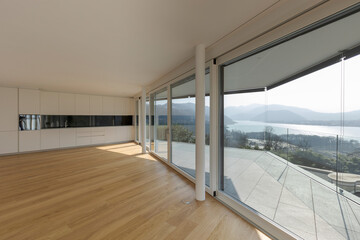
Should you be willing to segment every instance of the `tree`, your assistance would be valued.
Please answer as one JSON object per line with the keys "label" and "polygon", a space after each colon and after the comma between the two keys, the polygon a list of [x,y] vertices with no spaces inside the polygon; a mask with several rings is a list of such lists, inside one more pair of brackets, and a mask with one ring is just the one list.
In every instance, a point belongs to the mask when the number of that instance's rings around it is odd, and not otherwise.
{"label": "tree", "polygon": [[264,130],[264,141],[265,139],[264,149],[270,151],[272,149],[273,145],[273,139],[274,141],[273,134],[273,128],[270,126],[266,126]]}
{"label": "tree", "polygon": [[311,145],[308,140],[304,137],[302,137],[299,141],[297,145],[302,151],[306,151],[310,149]]}
{"label": "tree", "polygon": [[173,125],[172,128],[172,141],[178,142],[193,143],[194,143],[195,139],[193,135],[193,132],[188,129],[182,125]]}

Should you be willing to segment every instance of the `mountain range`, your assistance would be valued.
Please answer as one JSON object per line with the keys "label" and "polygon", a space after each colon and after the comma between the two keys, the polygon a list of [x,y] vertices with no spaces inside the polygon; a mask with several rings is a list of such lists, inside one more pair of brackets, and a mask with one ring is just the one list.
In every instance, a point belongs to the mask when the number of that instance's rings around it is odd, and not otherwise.
{"label": "mountain range", "polygon": [[[252,104],[254,105],[242,106],[232,106],[224,108],[225,118],[225,126],[234,123],[233,121],[257,121],[275,123],[302,124],[336,126],[340,125],[341,113],[328,113],[318,112],[303,108],[281,105],[267,105]],[[172,103],[172,112],[173,116],[195,116],[195,103]],[[355,126],[360,127],[360,110],[345,113],[345,124],[348,126]],[[167,104],[159,104],[157,107],[157,115],[167,115]],[[205,114],[206,122],[208,122],[210,118],[210,108],[206,106],[205,109]]]}
{"label": "mountain range", "polygon": [[[175,116],[191,116],[195,117],[195,104],[193,103],[172,103],[172,115]],[[167,104],[160,104],[156,106],[157,115],[167,115]],[[207,124],[210,120],[210,108],[207,106],[205,106],[205,119]],[[232,119],[225,115],[225,116],[224,120],[226,125],[233,124],[234,122]],[[149,110],[148,104],[147,107],[146,112],[150,111]]]}
{"label": "mountain range", "polygon": [[[225,107],[225,114],[234,120],[264,121],[276,123],[310,124],[319,125],[340,125],[341,113],[326,113],[318,112],[303,108],[281,105],[262,105],[254,104],[254,105],[230,107]],[[347,112],[345,114],[345,120],[347,125],[354,126],[360,125],[360,110],[355,111]]]}

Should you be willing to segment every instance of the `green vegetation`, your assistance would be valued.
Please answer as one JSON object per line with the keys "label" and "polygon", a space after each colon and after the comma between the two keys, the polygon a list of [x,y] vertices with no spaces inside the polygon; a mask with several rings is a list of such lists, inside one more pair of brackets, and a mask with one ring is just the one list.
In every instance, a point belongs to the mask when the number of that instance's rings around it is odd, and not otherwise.
{"label": "green vegetation", "polygon": [[[280,135],[274,134],[272,127],[266,127],[263,132],[254,132],[246,133],[239,131],[233,131],[225,130],[224,136],[225,140],[224,143],[225,147],[234,147],[239,148],[269,151],[295,164],[310,167],[335,171],[337,166],[338,171],[351,173],[360,174],[360,143],[355,140],[338,140],[334,137],[310,135],[294,134],[285,135],[287,134]],[[336,160],[338,157],[338,163],[336,167]]]}

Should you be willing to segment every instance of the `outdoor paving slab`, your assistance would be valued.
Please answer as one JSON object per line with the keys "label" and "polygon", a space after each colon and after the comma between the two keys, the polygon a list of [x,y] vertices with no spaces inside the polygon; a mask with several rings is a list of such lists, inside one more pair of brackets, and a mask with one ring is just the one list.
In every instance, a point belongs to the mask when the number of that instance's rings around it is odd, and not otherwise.
{"label": "outdoor paving slab", "polygon": [[[250,194],[254,189],[265,171],[256,164],[255,163],[248,167],[246,171],[241,174],[241,175],[234,178],[232,178],[228,176],[232,181],[234,187],[239,197],[239,200],[243,201],[248,198]],[[225,193],[227,189],[225,187]]]}
{"label": "outdoor paving slab", "polygon": [[235,151],[232,149],[225,148],[224,155],[225,161],[224,163],[224,167],[225,175],[230,176],[236,176],[241,174],[252,164],[253,164],[254,159],[260,154],[256,153],[252,155],[247,151]]}
{"label": "outdoor paving slab", "polygon": [[355,217],[360,225],[360,205],[350,200],[347,200],[349,205],[350,205],[351,208],[354,213]]}
{"label": "outdoor paving slab", "polygon": [[254,161],[256,164],[265,170],[269,168],[273,160],[274,160],[273,157],[265,153],[264,154],[257,156],[257,157]]}
{"label": "outdoor paving slab", "polygon": [[347,199],[341,196],[339,196],[340,203],[343,216],[348,234],[350,237],[350,239],[360,239],[360,225]]}
{"label": "outdoor paving slab", "polygon": [[256,186],[249,196],[245,201],[245,203],[258,211],[269,218],[273,220],[275,213],[279,200],[282,187],[280,183],[276,181],[273,177],[266,173],[261,177],[261,178]]}
{"label": "outdoor paving slab", "polygon": [[274,221],[275,221],[286,228],[303,237],[306,236],[306,239],[316,239],[316,231],[315,227],[314,214],[312,210],[303,205],[305,207],[298,207],[293,205],[285,204],[280,202],[278,207]]}
{"label": "outdoor paving slab", "polygon": [[317,235],[318,240],[345,240],[346,238],[330,225],[320,217],[315,214],[316,225]]}
{"label": "outdoor paving slab", "polygon": [[309,208],[313,209],[312,193],[311,189],[310,180],[308,177],[297,171],[291,168],[289,168],[287,173],[286,178],[284,185],[284,187],[292,193]]}
{"label": "outdoor paving slab", "polygon": [[345,237],[347,237],[346,229],[343,217],[343,213],[341,211],[340,204],[337,195],[331,190],[312,180],[312,189],[314,202],[314,206],[315,214],[320,217],[341,234]]}
{"label": "outdoor paving slab", "polygon": [[313,209],[308,207],[304,202],[300,200],[297,196],[290,191],[288,190],[284,187],[281,194],[280,201],[279,203],[281,203],[293,206],[293,207],[310,210],[313,212]]}
{"label": "outdoor paving slab", "polygon": [[273,177],[278,182],[284,173],[285,168],[286,170],[287,165],[284,163],[273,157],[273,161],[272,161],[270,166],[266,169],[267,173]]}

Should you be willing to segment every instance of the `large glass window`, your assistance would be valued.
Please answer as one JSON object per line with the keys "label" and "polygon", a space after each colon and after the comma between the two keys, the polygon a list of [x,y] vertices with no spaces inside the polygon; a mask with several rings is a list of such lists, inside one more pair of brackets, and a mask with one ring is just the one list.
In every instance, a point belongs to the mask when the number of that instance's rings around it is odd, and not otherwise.
{"label": "large glass window", "polygon": [[150,137],[150,151],[154,152],[155,148],[154,133],[155,132],[154,129],[155,120],[154,113],[155,105],[154,107],[155,93],[154,93],[150,95],[149,109],[149,113],[150,129],[150,133],[149,131]]}
{"label": "large glass window", "polygon": [[154,152],[161,157],[165,159],[167,159],[168,147],[168,143],[169,131],[167,121],[167,111],[168,107],[167,94],[167,90],[165,89],[155,93],[154,98]]}
{"label": "large glass window", "polygon": [[146,131],[145,129],[146,133],[146,147],[150,149],[150,120],[149,116],[150,116],[149,112],[150,110],[150,106],[149,97],[147,97],[146,100]]}
{"label": "large glass window", "polygon": [[[195,131],[195,121],[196,117],[195,110],[196,106],[195,105],[196,101],[195,96],[195,74],[185,79],[176,83],[171,86],[171,140],[172,158],[171,156],[172,163],[187,173],[195,178],[195,142],[196,138]],[[205,175],[206,185],[209,185],[209,181],[210,177],[209,173],[210,165],[209,147],[210,137],[210,98],[209,94],[210,84],[209,74],[206,70],[205,80],[206,86],[205,109],[205,127],[206,131],[205,136]]]}
{"label": "large glass window", "polygon": [[140,141],[139,126],[139,106],[140,100],[136,100],[135,103],[135,141],[138,142]]}
{"label": "large glass window", "polygon": [[[360,33],[354,33],[352,25],[360,21],[360,12],[345,18],[244,58],[221,66],[222,80],[222,128],[220,170],[220,188],[224,193],[254,209],[259,213],[305,239],[360,239],[360,106],[357,92],[360,86],[360,58],[358,46],[360,42]],[[348,50],[339,55],[344,48]]]}

